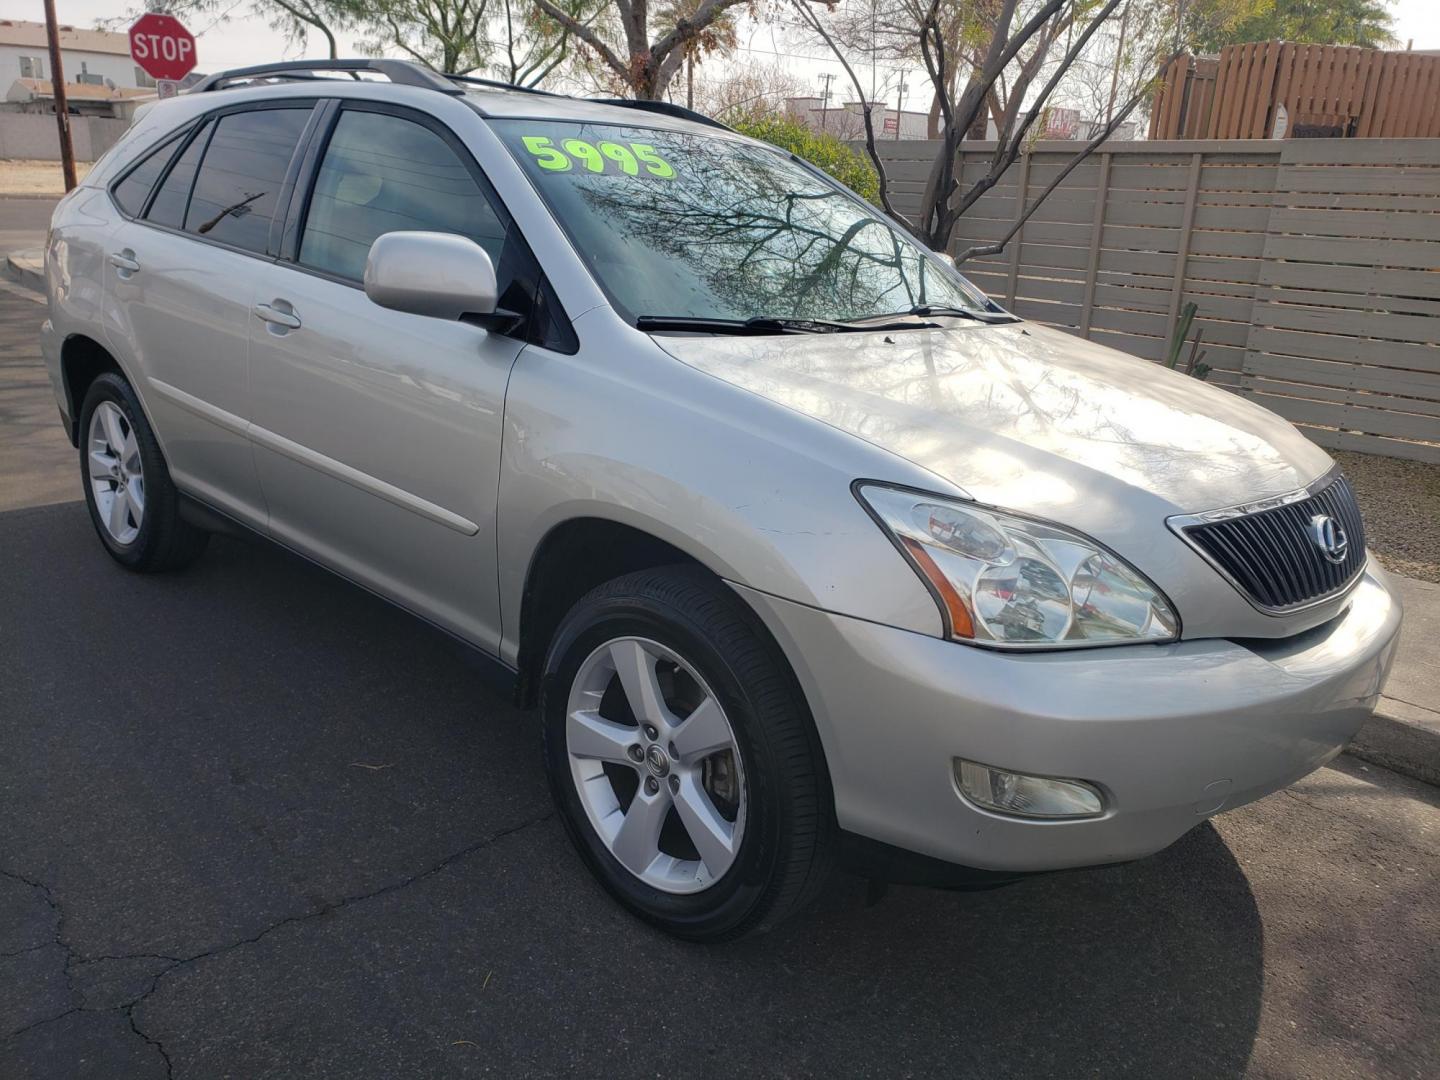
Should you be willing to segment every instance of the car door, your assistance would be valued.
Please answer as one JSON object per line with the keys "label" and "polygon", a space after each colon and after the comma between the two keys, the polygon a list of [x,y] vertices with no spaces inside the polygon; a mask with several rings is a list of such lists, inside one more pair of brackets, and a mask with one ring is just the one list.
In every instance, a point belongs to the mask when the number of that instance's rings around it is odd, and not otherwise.
{"label": "car door", "polygon": [[369,300],[361,285],[370,243],[382,233],[400,230],[442,231],[472,237],[496,263],[502,307],[530,313],[536,284],[534,262],[476,163],[452,133],[425,115],[377,103],[351,102],[336,106],[326,135],[315,143],[309,181],[297,191],[289,253],[265,272],[250,333],[255,456],[274,537],[492,652],[498,648],[499,620],[495,566],[495,515],[505,387],[527,330],[506,335],[469,324],[383,309]]}
{"label": "car door", "polygon": [[286,103],[214,114],[195,124],[145,203],[111,237],[107,271],[106,326],[109,341],[136,380],[178,487],[251,524],[263,527],[265,514],[247,430],[250,410],[248,354],[253,296],[271,256],[275,212],[287,206],[292,163],[314,103]]}

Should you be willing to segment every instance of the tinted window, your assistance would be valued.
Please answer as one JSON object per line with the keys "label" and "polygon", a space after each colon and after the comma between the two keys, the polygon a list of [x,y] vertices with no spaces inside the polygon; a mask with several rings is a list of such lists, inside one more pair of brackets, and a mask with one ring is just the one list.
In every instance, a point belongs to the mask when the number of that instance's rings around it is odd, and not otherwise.
{"label": "tinted window", "polygon": [[514,256],[506,255],[506,225],[461,159],[441,135],[418,123],[386,114],[343,111],[328,144],[316,181],[301,241],[299,262],[350,279],[361,280],[371,241],[383,233],[402,230],[440,231],[468,236],[480,244],[495,261],[503,296],[508,278],[515,277]]}
{"label": "tinted window", "polygon": [[257,252],[265,252],[271,220],[275,212],[277,198],[291,158],[310,113],[309,107],[241,112],[220,118],[197,175],[185,221],[185,231]]}
{"label": "tinted window", "polygon": [[166,165],[177,144],[178,139],[171,139],[141,160],[116,186],[113,191],[114,198],[123,210],[131,216],[138,216],[151,189]]}
{"label": "tinted window", "polygon": [[182,226],[196,168],[215,123],[211,120],[196,136],[178,157],[158,189],[146,218],[150,221],[175,228]]}

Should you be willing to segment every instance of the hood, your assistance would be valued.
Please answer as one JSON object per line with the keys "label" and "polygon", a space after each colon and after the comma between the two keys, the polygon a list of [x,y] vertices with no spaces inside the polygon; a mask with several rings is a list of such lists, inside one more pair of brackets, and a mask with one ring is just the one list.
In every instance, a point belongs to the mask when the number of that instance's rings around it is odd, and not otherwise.
{"label": "hood", "polygon": [[656,336],[657,344],[688,365],[868,441],[941,476],[979,501],[1078,524],[1102,516],[1104,505],[1126,504],[1133,514],[1137,494],[1150,513],[1192,513],[1225,507],[1300,489],[1327,471],[1331,459],[1282,418],[1232,393],[1061,331],[1027,323],[934,330],[777,337]]}

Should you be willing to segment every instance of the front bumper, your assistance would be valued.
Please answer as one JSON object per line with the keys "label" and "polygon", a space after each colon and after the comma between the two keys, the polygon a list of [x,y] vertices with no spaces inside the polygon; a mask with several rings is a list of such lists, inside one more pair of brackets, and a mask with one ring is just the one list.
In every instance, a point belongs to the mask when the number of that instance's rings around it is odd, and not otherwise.
{"label": "front bumper", "polygon": [[[1131,860],[1164,848],[1209,815],[1253,801],[1302,777],[1338,754],[1369,715],[1393,660],[1401,614],[1399,605],[1373,561],[1340,615],[1319,627],[1287,640],[1243,643],[1221,639],[1030,654],[990,651],[832,614],[736,586],[769,627],[791,660],[809,702],[825,749],[840,828],[869,839],[968,867],[1011,872],[1050,870]],[[1083,779],[1101,788],[1107,802],[1102,817],[1070,821],[1024,820],[983,811],[961,798],[952,776],[955,757],[1035,775]]]}

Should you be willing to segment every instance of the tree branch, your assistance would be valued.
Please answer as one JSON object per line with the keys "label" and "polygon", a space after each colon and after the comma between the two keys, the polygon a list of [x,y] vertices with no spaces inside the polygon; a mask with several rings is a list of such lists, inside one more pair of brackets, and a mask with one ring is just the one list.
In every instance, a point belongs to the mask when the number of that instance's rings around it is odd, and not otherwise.
{"label": "tree branch", "polygon": [[558,22],[572,34],[591,48],[607,66],[611,68],[629,84],[631,72],[630,65],[619,57],[592,28],[558,7],[549,0],[533,0],[539,10]]}
{"label": "tree branch", "polygon": [[898,222],[904,223],[890,203],[886,172],[876,146],[872,112],[873,104],[867,98],[857,74],[819,18],[806,5],[806,0],[794,0],[795,5],[802,17],[822,38],[843,67],[851,82],[862,105],[866,150],[878,177],[881,204],[886,213]]}
{"label": "tree branch", "polygon": [[[1039,207],[1070,173],[1118,128],[1143,99],[1152,87],[1148,84],[1140,89],[1112,118],[1101,131],[1074,155],[1038,196],[1024,210],[1001,238],[993,243],[972,246],[954,258],[957,265],[972,258],[1000,254]],[[1161,70],[1178,56],[1178,52],[1173,54],[1161,66]]]}

